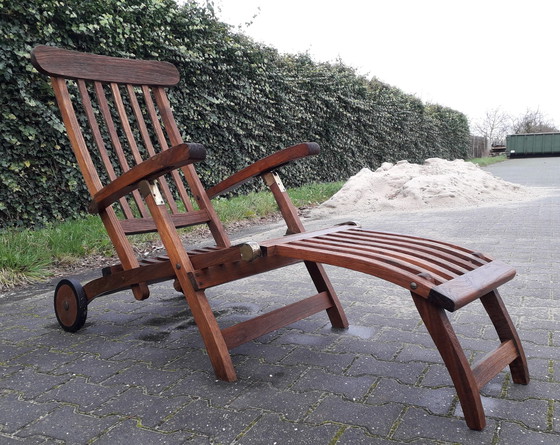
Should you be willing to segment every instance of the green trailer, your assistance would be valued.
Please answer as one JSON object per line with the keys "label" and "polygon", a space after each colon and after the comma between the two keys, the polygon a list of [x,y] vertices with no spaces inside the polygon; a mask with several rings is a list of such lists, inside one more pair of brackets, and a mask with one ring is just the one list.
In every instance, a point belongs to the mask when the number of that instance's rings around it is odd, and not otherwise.
{"label": "green trailer", "polygon": [[560,132],[553,132],[549,133],[532,133],[508,135],[506,138],[506,152],[509,157],[536,156],[556,156],[560,155]]}

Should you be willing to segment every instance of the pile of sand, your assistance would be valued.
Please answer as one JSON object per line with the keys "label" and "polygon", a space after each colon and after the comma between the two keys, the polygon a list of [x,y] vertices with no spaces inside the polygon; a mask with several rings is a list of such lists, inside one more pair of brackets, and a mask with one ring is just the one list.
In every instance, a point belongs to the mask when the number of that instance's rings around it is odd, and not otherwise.
{"label": "pile of sand", "polygon": [[530,188],[507,182],[481,169],[475,164],[461,160],[449,161],[437,158],[426,159],[423,165],[413,164],[406,161],[400,161],[395,164],[385,163],[374,172],[365,168],[349,179],[339,192],[312,212],[312,216],[338,215],[388,210],[406,210],[476,206],[523,200],[535,197],[536,193]]}

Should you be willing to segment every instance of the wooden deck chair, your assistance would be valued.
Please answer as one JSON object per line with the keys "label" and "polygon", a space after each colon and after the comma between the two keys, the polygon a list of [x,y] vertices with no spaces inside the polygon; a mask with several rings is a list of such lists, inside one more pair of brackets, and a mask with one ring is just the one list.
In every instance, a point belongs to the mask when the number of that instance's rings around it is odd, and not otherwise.
{"label": "wooden deck chair", "polygon": [[[92,199],[89,211],[99,214],[120,259],[120,264],[104,269],[102,276],[82,286],[74,280],[64,278],[56,287],[54,302],[57,319],[64,330],[76,331],[85,324],[88,304],[97,297],[130,288],[138,300],[148,298],[150,284],[174,278],[176,289],[183,293],[192,312],[217,377],[231,382],[237,378],[228,350],[269,332],[324,310],[335,328],[348,328],[347,318],[321,264],[328,264],[348,268],[381,278],[407,289],[446,365],[458,394],[468,426],[473,429],[483,429],[485,420],[479,389],[509,365],[514,383],[528,384],[529,379],[526,358],[514,326],[496,289],[516,274],[512,268],[483,254],[443,242],[415,237],[362,229],[350,224],[307,233],[275,170],[291,161],[319,153],[316,143],[304,143],[287,148],[258,161],[208,190],[204,189],[193,165],[205,158],[205,148],[198,144],[184,142],[178,129],[165,90],[179,82],[179,73],[173,65],[165,62],[132,60],[76,52],[40,45],[32,51],[32,62],[36,69],[50,77],[71,144]],[[293,264],[303,261],[317,290],[316,294],[284,307],[224,329],[219,327],[205,295],[206,288]],[[211,202],[212,198],[230,190],[257,176],[262,177],[274,196],[287,225],[288,235],[280,239],[232,246]],[[454,311],[477,299],[481,301],[498,333],[500,344],[496,349],[471,367],[445,312]],[[138,261],[127,235],[157,231],[167,252],[167,257]],[[214,247],[191,251],[185,249],[177,232],[178,228],[206,223],[215,241]]]}

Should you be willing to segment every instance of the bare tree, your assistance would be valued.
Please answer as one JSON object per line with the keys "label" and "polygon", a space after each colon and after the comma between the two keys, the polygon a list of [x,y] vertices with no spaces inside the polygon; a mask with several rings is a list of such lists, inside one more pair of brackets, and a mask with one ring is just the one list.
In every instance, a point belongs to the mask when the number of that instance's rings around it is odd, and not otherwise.
{"label": "bare tree", "polygon": [[524,115],[512,120],[511,133],[516,134],[532,133],[555,132],[559,131],[552,121],[549,119],[538,110],[533,110],[527,109]]}
{"label": "bare tree", "polygon": [[511,117],[499,108],[495,108],[487,111],[484,117],[473,126],[473,130],[477,135],[485,138],[491,145],[501,144],[505,141],[505,137],[509,132],[511,125]]}

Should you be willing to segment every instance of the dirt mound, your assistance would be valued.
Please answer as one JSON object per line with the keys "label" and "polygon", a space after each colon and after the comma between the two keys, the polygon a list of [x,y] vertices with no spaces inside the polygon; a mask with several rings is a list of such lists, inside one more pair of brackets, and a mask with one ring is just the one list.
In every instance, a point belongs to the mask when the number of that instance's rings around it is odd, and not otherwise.
{"label": "dirt mound", "polygon": [[423,165],[400,161],[395,164],[385,163],[375,171],[365,168],[349,179],[340,191],[313,211],[312,216],[359,213],[389,210],[393,211],[474,206],[534,198],[537,194],[533,189],[505,181],[483,170],[475,164],[461,160],[449,161],[437,158],[426,159]]}

